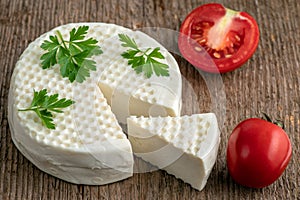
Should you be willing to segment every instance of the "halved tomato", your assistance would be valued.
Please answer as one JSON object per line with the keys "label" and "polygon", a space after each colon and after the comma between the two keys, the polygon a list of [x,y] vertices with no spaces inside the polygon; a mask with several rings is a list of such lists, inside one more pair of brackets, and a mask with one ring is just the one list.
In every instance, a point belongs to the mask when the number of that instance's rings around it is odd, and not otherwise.
{"label": "halved tomato", "polygon": [[[258,46],[259,36],[259,30],[255,19],[245,12],[234,11],[226,8],[220,4],[214,3],[206,4],[196,8],[186,17],[180,28],[180,33],[178,40],[179,49],[184,58],[196,67],[207,72],[220,73],[231,71],[239,67],[247,61],[253,54]],[[207,61],[207,52],[214,62],[217,67],[210,65],[213,63]]]}

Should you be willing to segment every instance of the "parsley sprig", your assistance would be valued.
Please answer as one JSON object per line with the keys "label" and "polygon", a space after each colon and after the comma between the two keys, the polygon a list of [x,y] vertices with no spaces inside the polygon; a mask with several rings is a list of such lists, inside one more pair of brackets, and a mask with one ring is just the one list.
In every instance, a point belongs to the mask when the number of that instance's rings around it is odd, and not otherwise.
{"label": "parsley sprig", "polygon": [[90,70],[96,71],[96,62],[90,59],[94,55],[98,55],[103,53],[100,47],[96,45],[98,41],[92,38],[85,39],[85,37],[89,28],[88,26],[81,26],[77,28],[79,29],[73,28],[71,31],[69,40],[65,40],[60,32],[61,31],[56,31],[56,35],[49,37],[49,40],[46,40],[42,43],[41,48],[48,51],[41,56],[42,64],[42,68],[46,69],[58,63],[60,66],[60,72],[63,77],[68,77],[71,83],[75,80],[81,84],[86,78],[90,76]]}
{"label": "parsley sprig", "polygon": [[121,46],[126,47],[131,48],[121,54],[122,57],[128,59],[128,65],[131,65],[134,70],[135,70],[137,74],[144,72],[144,75],[148,78],[152,77],[153,72],[158,76],[169,76],[168,65],[160,62],[156,59],[163,59],[165,58],[160,51],[159,47],[152,49],[153,48],[148,48],[144,50],[139,49],[134,39],[131,39],[128,35],[124,34],[118,34],[119,38],[119,39],[122,43]]}
{"label": "parsley sprig", "polygon": [[29,107],[25,109],[19,109],[19,111],[34,111],[38,116],[41,120],[43,125],[50,129],[55,129],[55,125],[53,122],[53,114],[50,112],[63,113],[62,108],[65,108],[71,105],[76,102],[65,98],[59,99],[58,98],[58,94],[54,94],[49,96],[46,89],[42,89],[44,90],[38,91],[38,92],[34,90],[34,94],[30,107]]}

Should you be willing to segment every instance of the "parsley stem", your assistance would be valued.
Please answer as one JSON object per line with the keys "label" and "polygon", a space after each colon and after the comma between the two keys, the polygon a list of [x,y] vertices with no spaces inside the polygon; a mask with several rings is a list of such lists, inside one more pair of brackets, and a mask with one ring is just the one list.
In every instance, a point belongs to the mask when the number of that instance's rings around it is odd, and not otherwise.
{"label": "parsley stem", "polygon": [[144,50],[144,55],[148,55],[146,53],[150,50],[152,49],[150,48],[148,48],[148,50],[147,48],[145,52]]}
{"label": "parsley stem", "polygon": [[68,49],[62,36],[60,32],[61,31],[57,31],[57,34],[60,41],[63,45],[65,49]]}
{"label": "parsley stem", "polygon": [[[59,41],[63,46],[65,49],[69,49],[68,48],[66,44],[67,43],[71,43],[69,42],[64,40],[60,32],[61,31],[57,31],[57,36],[58,34]],[[70,58],[74,64],[75,63],[77,65],[78,65],[77,61],[74,59],[74,55],[72,55],[71,51],[70,54]]]}
{"label": "parsley stem", "polygon": [[34,106],[36,107],[30,107],[26,109],[18,109],[18,111],[37,111],[35,110],[42,108],[40,107]]}
{"label": "parsley stem", "polygon": [[18,109],[18,111],[33,111],[33,109],[32,108],[29,108],[25,109]]}
{"label": "parsley stem", "polygon": [[148,60],[149,54],[148,56],[147,52],[152,49],[150,48],[146,49],[145,51],[143,51],[139,49],[136,49],[140,52],[136,55],[140,55],[144,57],[145,56]]}

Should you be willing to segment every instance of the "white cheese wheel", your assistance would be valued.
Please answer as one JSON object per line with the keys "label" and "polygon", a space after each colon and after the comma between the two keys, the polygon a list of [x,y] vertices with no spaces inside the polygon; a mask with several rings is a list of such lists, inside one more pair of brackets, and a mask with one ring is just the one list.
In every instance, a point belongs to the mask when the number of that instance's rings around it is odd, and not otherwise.
{"label": "white cheese wheel", "polygon": [[174,117],[138,117],[132,116],[127,120],[128,130],[128,136],[135,154],[140,157],[161,169],[165,170],[169,173],[189,184],[193,187],[199,190],[203,189],[216,160],[218,148],[220,141],[220,134],[216,117],[214,113],[208,113],[204,114],[195,114],[190,116]]}
{"label": "white cheese wheel", "polygon": [[[31,43],[21,56],[17,63],[12,76],[9,94],[8,118],[13,141],[19,150],[35,165],[42,170],[52,175],[72,183],[98,185],[114,182],[132,176],[133,170],[133,157],[130,143],[118,123],[117,118],[122,122],[128,116],[132,114],[149,115],[176,115],[180,114],[181,98],[181,76],[175,59],[158,43],[144,33],[124,28],[113,24],[97,23],[77,23],[60,26],[44,34]],[[60,75],[60,67],[56,65],[48,69],[42,69],[40,57],[45,51],[40,48],[41,44],[58,30],[62,33],[63,38],[68,38],[72,28],[84,25],[90,26],[86,38],[92,37],[96,39],[103,50],[103,54],[91,57],[96,62],[97,70],[91,72],[90,77],[82,83],[72,82]],[[170,77],[157,77],[153,76],[147,80],[143,74],[137,74],[120,54],[127,49],[122,47],[118,37],[118,33],[124,33],[135,40],[140,47],[160,47],[165,57],[170,70]],[[33,97],[33,90],[39,91],[46,88],[49,94],[59,94],[59,98],[66,98],[74,100],[75,104],[64,109],[62,113],[54,113],[55,130],[51,130],[42,125],[41,121],[34,112],[21,112],[17,110],[29,107]],[[147,109],[139,111],[141,106]]]}

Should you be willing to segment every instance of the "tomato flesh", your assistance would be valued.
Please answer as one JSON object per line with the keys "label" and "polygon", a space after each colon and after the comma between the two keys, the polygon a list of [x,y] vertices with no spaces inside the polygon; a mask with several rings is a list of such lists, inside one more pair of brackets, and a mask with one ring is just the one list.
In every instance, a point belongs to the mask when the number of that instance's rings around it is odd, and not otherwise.
{"label": "tomato flesh", "polygon": [[[178,43],[179,49],[183,56],[193,65],[202,70],[215,73],[222,73],[234,70],[239,67],[251,57],[255,51],[257,47],[259,39],[259,31],[256,21],[251,16],[244,12],[239,12],[228,9],[219,4],[214,3],[212,4],[206,4],[199,7],[192,11],[186,18],[182,24],[180,30],[180,35],[178,39]],[[204,49],[210,56],[217,68],[214,67],[208,62],[203,53]]]}
{"label": "tomato flesh", "polygon": [[[215,24],[211,22],[207,21],[201,21],[192,25],[191,30],[191,38],[195,40],[199,44],[207,50],[207,51],[214,59],[227,58],[231,57],[235,53],[236,53],[243,43],[244,42],[240,39],[244,37],[244,33],[240,33],[229,30],[232,19],[237,14],[233,11],[228,11],[225,16],[221,17]],[[195,49],[197,52],[197,47],[195,44]]]}
{"label": "tomato flesh", "polygon": [[235,128],[230,136],[227,148],[227,164],[229,172],[233,179],[238,183],[245,186],[257,188],[261,188],[270,185],[279,178],[287,166],[290,160],[292,150],[290,141],[285,131],[276,125],[261,119],[252,118],[244,121]]}

